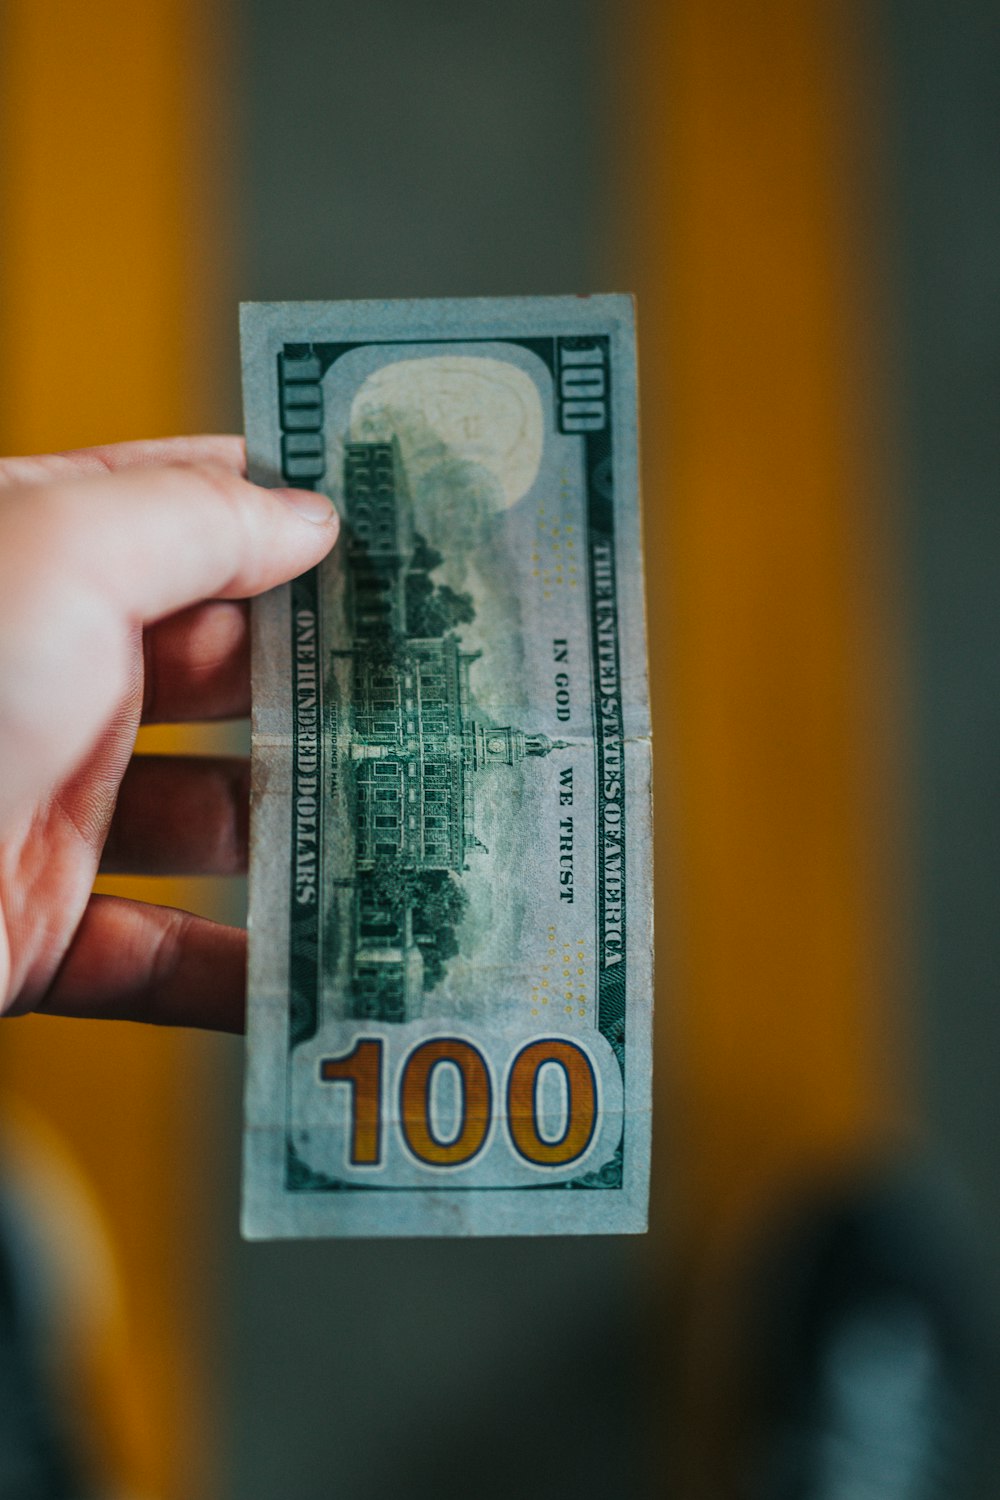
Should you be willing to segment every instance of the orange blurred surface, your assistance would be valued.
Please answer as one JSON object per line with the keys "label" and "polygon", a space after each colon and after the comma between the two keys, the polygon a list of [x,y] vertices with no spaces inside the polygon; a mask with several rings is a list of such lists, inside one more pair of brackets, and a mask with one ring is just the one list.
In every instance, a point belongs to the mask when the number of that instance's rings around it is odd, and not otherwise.
{"label": "orange blurred surface", "polygon": [[724,1468],[736,1451],[732,1379],[741,1348],[740,1277],[760,1235],[809,1183],[885,1144],[907,1126],[909,1061],[903,1024],[905,765],[903,679],[887,400],[874,244],[876,164],[866,155],[873,118],[862,9],[821,0],[712,0],[638,3],[626,67],[630,261],[638,273],[644,488],[656,774],[658,1038],[653,1220],[673,1248],[669,1450],[658,1459],[682,1496],[729,1494]]}
{"label": "orange blurred surface", "polygon": [[[212,350],[196,346],[198,308],[213,270],[213,233],[203,151],[212,45],[202,10],[188,0],[91,0],[10,0],[3,10],[0,175],[5,212],[0,261],[0,319],[7,375],[0,418],[0,452],[35,452],[188,430],[211,419]],[[95,1466],[116,1492],[162,1497],[204,1494],[209,1453],[199,1376],[196,1227],[200,1100],[193,1092],[200,1052],[197,1038],[136,1027],[32,1018],[5,1025],[0,1056],[3,1094],[16,1100],[19,1118],[36,1119],[101,1219],[117,1274],[116,1311],[84,1357],[77,1393],[91,1406]],[[192,889],[182,881],[160,881],[131,892],[187,906]],[[185,743],[184,730],[148,734],[144,748],[163,750]]]}
{"label": "orange blurred surface", "polygon": [[866,100],[859,12],[819,0],[768,0],[756,6],[677,0],[638,6],[632,52],[631,186],[640,312],[645,501],[658,776],[662,1095],[660,1172],[680,1170],[682,1187],[669,1195],[696,1241],[733,1216],[753,1217],[784,1185],[894,1128],[905,1108],[905,1068],[894,1017],[900,930],[896,856],[901,834],[897,589],[891,552],[892,502],[884,484],[880,335],[865,238],[872,188],[863,154]]}

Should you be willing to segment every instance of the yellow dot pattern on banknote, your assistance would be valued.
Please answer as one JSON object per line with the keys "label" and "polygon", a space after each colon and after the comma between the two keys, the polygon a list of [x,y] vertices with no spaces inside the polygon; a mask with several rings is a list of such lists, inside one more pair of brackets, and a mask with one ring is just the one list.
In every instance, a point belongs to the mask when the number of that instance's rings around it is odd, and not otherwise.
{"label": "yellow dot pattern on banknote", "polygon": [[548,941],[537,979],[532,982],[530,989],[531,1016],[537,1016],[551,1004],[561,1006],[563,1015],[586,1018],[589,995],[587,984],[588,961],[585,938],[569,941],[560,939],[555,926],[549,926],[546,934]]}
{"label": "yellow dot pattern on banknote", "polygon": [[[538,506],[535,538],[531,552],[532,574],[541,583],[543,600],[551,600],[559,589],[578,587],[580,580],[579,568],[578,539],[574,525],[563,518],[561,506],[547,506],[541,501]],[[568,476],[563,476],[563,487],[568,488]]]}

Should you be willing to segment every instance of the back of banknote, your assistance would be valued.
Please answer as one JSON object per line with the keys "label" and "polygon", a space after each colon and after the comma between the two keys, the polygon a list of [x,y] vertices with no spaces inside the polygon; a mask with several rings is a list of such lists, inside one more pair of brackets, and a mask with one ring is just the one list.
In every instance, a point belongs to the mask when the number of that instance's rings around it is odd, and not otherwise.
{"label": "back of banknote", "polygon": [[645,1229],[650,1147],[652,976],[650,749],[638,492],[635,348],[631,298],[601,296],[245,305],[241,315],[249,474],[260,483],[322,489],[341,513],[342,536],[324,564],[255,603],[253,651],[253,780],[244,1227],[248,1237],[620,1233]]}

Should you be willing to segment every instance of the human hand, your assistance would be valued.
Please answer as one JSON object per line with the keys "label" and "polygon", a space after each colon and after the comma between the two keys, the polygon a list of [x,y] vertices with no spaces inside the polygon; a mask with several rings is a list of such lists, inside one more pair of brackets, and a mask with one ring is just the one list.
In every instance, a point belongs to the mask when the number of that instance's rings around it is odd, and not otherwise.
{"label": "human hand", "polygon": [[0,460],[0,1014],[39,1011],[243,1030],[246,934],[176,910],[90,893],[98,867],[131,873],[234,873],[245,867],[248,781],[245,761],[131,755],[138,724],[238,717],[250,711],[248,599],[320,562],[337,537],[337,515],[324,497],[309,492],[264,490],[243,480],[243,443],[235,437],[202,437],[124,444],[40,458]]}

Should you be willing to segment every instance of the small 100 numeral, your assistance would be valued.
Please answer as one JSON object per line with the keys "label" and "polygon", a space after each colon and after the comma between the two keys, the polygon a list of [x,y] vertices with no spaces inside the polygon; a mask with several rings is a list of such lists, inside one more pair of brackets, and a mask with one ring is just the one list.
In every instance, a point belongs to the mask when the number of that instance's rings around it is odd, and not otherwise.
{"label": "small 100 numeral", "polygon": [[599,343],[576,347],[560,339],[558,384],[559,428],[564,433],[581,433],[603,430],[607,425],[607,380],[604,350]]}
{"label": "small 100 numeral", "polygon": [[[475,1044],[461,1038],[447,1036],[423,1040],[406,1055],[400,1074],[398,1128],[410,1153],[424,1165],[441,1168],[462,1166],[477,1156],[486,1143],[493,1117],[492,1083],[486,1060]],[[594,1133],[598,1113],[597,1086],[592,1062],[583,1048],[568,1039],[548,1037],[527,1042],[514,1056],[507,1077],[505,1123],[514,1152],[536,1167],[562,1168],[574,1162],[587,1150]],[[383,1039],[361,1036],[348,1054],[321,1059],[318,1070],[322,1083],[346,1083],[350,1090],[350,1163],[357,1167],[376,1167],[381,1165],[385,1124],[383,1112]],[[433,1074],[442,1063],[455,1067],[459,1080],[457,1126],[446,1140],[436,1133],[431,1107]],[[542,1134],[538,1117],[539,1074],[546,1065],[554,1065],[563,1075],[565,1102],[561,1134],[554,1138]]]}

